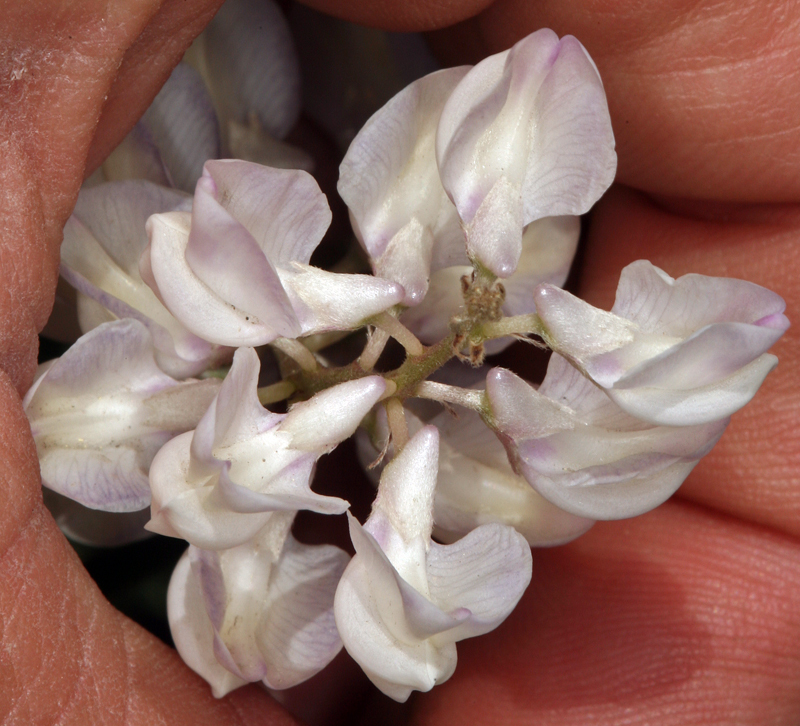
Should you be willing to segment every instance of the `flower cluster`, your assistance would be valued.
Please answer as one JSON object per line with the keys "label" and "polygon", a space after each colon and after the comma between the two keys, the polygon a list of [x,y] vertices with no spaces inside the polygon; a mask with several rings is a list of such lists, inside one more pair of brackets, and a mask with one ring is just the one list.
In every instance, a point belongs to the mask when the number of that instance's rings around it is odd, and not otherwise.
{"label": "flower cluster", "polygon": [[[782,298],[749,282],[692,275],[674,279],[644,260],[624,268],[613,310],[598,310],[562,290],[578,242],[579,220],[611,183],[615,170],[614,140],[602,85],[593,62],[577,40],[542,29],[476,66],[444,70],[417,80],[377,111],[354,140],[341,164],[339,190],[373,274],[333,272],[309,264],[332,219],[326,198],[308,172],[216,158],[221,148],[215,135],[194,178],[161,125],[170,95],[192,74],[178,69],[137,134],[159,139],[158,156],[138,156],[146,169],[173,167],[162,179],[116,181],[83,190],[65,230],[61,272],[83,295],[81,322],[87,332],[63,357],[44,366],[25,400],[46,486],[88,507],[117,513],[151,508],[148,530],[190,543],[169,584],[168,609],[175,644],[187,664],[206,679],[218,697],[249,681],[286,689],[316,674],[344,647],[378,688],[400,702],[449,678],[456,666],[456,642],[495,629],[512,611],[531,579],[531,546],[558,545],[582,534],[597,520],[630,517],[653,508],[670,496],[721,436],[732,414],[748,402],[777,360],[766,352],[788,327]],[[362,525],[349,512],[347,497],[322,496],[311,488],[318,460],[358,430],[358,448],[378,487],[371,514]],[[537,388],[507,369],[482,367],[486,355],[533,334],[553,351],[545,379]],[[299,511],[348,516],[353,556],[331,545],[305,545],[291,534]],[[223,147],[234,148],[235,127],[249,117],[252,129],[267,123],[259,104],[233,97],[218,79],[209,108],[226,121]],[[241,2],[222,14],[198,54],[223,49],[226,17],[249,8]],[[345,338],[364,346],[342,366],[322,348]],[[193,196],[162,184],[178,178],[192,180]],[[219,69],[203,54],[200,65],[212,82]],[[390,338],[405,352],[392,362]]]}

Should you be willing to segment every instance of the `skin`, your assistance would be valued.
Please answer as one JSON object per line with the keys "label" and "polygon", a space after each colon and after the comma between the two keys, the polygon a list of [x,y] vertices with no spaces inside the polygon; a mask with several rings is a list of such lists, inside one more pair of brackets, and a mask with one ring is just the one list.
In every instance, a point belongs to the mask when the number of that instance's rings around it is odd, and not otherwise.
{"label": "skin", "polygon": [[[403,713],[416,724],[794,724],[800,720],[800,441],[795,434],[800,416],[800,341],[792,329],[773,350],[782,360],[749,407],[736,415],[723,439],[669,503],[636,520],[601,524],[569,546],[534,552],[534,582],[515,613],[495,633],[459,645],[460,665],[451,681],[412,701]],[[0,478],[3,512],[0,521],[0,722],[7,724],[288,724],[294,721],[256,687],[243,688],[219,702],[171,651],[109,607],[42,506],[35,449],[19,402],[35,371],[37,338],[53,304],[61,231],[82,182],[131,127],[217,6],[216,0],[128,0],[124,3],[2,0],[3,41],[0,45],[0,235]],[[584,0],[414,1],[314,0],[318,9],[395,30],[436,30],[431,39],[446,63],[475,62],[542,26],[579,37],[596,62],[607,90],[619,150],[619,184],[599,203],[590,223],[581,293],[594,304],[610,307],[620,268],[644,256],[674,276],[691,272],[747,278],[781,293],[793,318],[800,294],[794,282],[800,272],[800,128],[795,117],[800,89],[800,11],[794,3],[732,0]]]}

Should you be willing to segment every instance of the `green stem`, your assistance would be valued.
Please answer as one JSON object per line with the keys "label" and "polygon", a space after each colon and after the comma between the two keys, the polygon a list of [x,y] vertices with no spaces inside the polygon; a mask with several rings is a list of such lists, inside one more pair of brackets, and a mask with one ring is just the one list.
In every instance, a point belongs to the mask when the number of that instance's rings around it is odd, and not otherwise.
{"label": "green stem", "polygon": [[384,311],[370,320],[369,322],[396,339],[406,350],[409,356],[418,356],[422,355],[424,351],[424,347],[417,337],[396,318],[389,313]]}
{"label": "green stem", "polygon": [[418,384],[413,395],[420,398],[459,405],[479,412],[483,411],[485,403],[483,391],[467,389],[455,386],[424,380]]}
{"label": "green stem", "polygon": [[281,381],[258,389],[258,397],[262,405],[266,405],[287,399],[290,396],[297,390],[294,384],[290,381],[286,380]]}
{"label": "green stem", "polygon": [[536,312],[512,317],[505,317],[493,322],[486,322],[478,324],[474,329],[474,335],[484,340],[489,340],[511,335],[525,335],[534,334],[544,338],[546,329]]}

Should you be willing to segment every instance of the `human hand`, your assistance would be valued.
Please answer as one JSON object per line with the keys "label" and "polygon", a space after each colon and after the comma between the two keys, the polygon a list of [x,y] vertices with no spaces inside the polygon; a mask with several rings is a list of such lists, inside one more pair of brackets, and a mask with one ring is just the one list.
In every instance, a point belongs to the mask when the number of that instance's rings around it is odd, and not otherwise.
{"label": "human hand", "polygon": [[[601,525],[569,547],[536,552],[533,585],[514,615],[496,633],[460,646],[461,664],[452,681],[417,699],[413,716],[421,723],[465,719],[495,723],[725,722],[754,723],[792,722],[799,712],[797,583],[798,498],[790,490],[798,450],[793,438],[796,338],[791,331],[776,349],[782,363],[747,410],[740,412],[713,454],[698,467],[675,501],[639,520]],[[1,72],[7,159],[3,169],[2,344],[3,449],[7,508],[0,532],[4,555],[0,597],[6,670],[0,707],[8,722],[127,722],[281,722],[285,717],[256,688],[241,689],[221,703],[165,648],[110,609],[87,577],[41,505],[36,457],[16,392],[26,390],[35,367],[35,337],[52,303],[61,227],[73,204],[87,157],[89,170],[125,134],[213,8],[209,2],[126,5],[115,18],[89,2],[76,7],[7,8],[5,25],[13,40]],[[735,15],[729,5],[687,12],[665,3],[642,10],[636,6],[587,6],[585,18],[569,22],[556,5],[498,2],[478,19],[438,37],[441,48],[467,48],[477,57],[502,49],[538,26],[578,36],[594,57],[606,84],[618,142],[621,182],[647,193],[621,189],[608,195],[592,218],[582,291],[594,304],[609,305],[620,268],[633,259],[645,256],[674,276],[689,272],[749,278],[782,294],[792,309],[796,295],[789,283],[798,264],[791,234],[800,224],[795,202],[800,187],[790,89],[797,60],[796,17],[775,27],[766,7]],[[405,29],[446,25],[480,9],[473,3],[451,8],[409,2],[398,14],[390,4],[346,4],[345,11],[378,13],[371,19]]]}

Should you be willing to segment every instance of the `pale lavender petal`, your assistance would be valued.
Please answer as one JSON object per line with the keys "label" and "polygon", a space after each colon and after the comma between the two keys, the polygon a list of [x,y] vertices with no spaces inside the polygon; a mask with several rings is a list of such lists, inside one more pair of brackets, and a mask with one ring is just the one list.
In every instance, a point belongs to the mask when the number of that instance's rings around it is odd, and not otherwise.
{"label": "pale lavender petal", "polygon": [[[334,607],[337,628],[347,651],[362,668],[371,681],[382,691],[397,701],[406,701],[412,690],[428,691],[438,682],[446,681],[453,673],[456,663],[455,645],[448,643],[440,647],[433,647],[425,640],[398,640],[389,627],[402,617],[402,605],[396,589],[396,580],[383,568],[369,566],[367,557],[355,556],[343,574],[336,592]],[[384,618],[385,613],[391,614],[388,623]],[[384,581],[389,589],[379,587]]]}
{"label": "pale lavender petal", "polygon": [[331,213],[325,196],[312,176],[298,169],[275,169],[240,160],[209,161],[204,172],[215,183],[214,198],[239,222],[244,226],[273,265],[288,262],[307,263],[330,225]]}
{"label": "pale lavender petal", "polygon": [[255,634],[260,650],[268,666],[264,681],[270,688],[283,689],[296,685],[311,677],[327,665],[341,649],[342,643],[335,625],[333,606],[335,590],[349,559],[345,552],[331,545],[311,546],[301,544],[289,535],[270,583],[270,607],[259,623]]}
{"label": "pale lavender petal", "polygon": [[510,527],[497,524],[487,524],[476,529],[454,544],[442,545],[432,543],[428,558],[427,574],[432,599],[443,609],[459,609],[464,611],[463,620],[455,629],[447,634],[448,638],[456,641],[486,633],[496,628],[514,609],[531,580],[532,562],[530,548],[523,536]]}
{"label": "pale lavender petal", "polygon": [[[445,612],[409,584],[394,567],[373,535],[349,514],[350,535],[357,554],[369,572],[370,586],[378,601],[377,608],[387,628],[395,638],[405,643],[421,640],[446,631],[450,631],[461,623],[468,615],[455,606],[452,613]],[[417,566],[424,567],[424,561]]]}
{"label": "pale lavender petal", "polygon": [[[166,306],[186,327],[197,335],[221,345],[228,345],[236,347],[261,345],[285,334],[293,337],[297,328],[291,310],[285,315],[276,314],[262,321],[252,312],[238,309],[217,295],[197,277],[187,263],[186,252],[190,226],[190,216],[180,213],[170,213],[151,216],[147,224],[152,244],[145,250],[140,264],[146,281],[154,287]],[[281,291],[273,286],[272,293],[280,299]],[[262,291],[263,297],[269,297],[269,291]],[[152,275],[144,274],[147,269]]]}
{"label": "pale lavender petal", "polygon": [[220,154],[218,122],[211,98],[199,73],[185,63],[179,63],[142,118],[142,122],[154,140],[176,186],[184,191],[191,192],[200,176],[205,160],[217,158]]}
{"label": "pale lavender petal", "polygon": [[154,361],[152,340],[144,326],[132,319],[105,324],[84,336],[50,367],[23,401],[37,446],[45,485],[89,507],[113,511],[142,510],[148,503],[147,469],[158,448],[175,434],[194,426],[219,385],[212,381],[180,384],[159,370]]}
{"label": "pale lavender petal", "polygon": [[[204,175],[197,185],[194,199],[191,228],[185,251],[185,259],[192,271],[212,292],[231,306],[255,316],[285,337],[295,337],[299,332],[294,312],[273,266],[248,230],[216,201],[217,189],[211,177]],[[163,292],[164,285],[159,282],[159,289]]]}
{"label": "pale lavender petal", "polygon": [[[452,93],[442,113],[437,136],[437,157],[444,186],[454,201],[462,219],[468,224],[493,186],[503,176],[522,190],[525,223],[546,216],[585,213],[612,182],[616,166],[613,137],[604,93],[596,68],[579,42],[569,35],[559,40],[551,30],[536,31],[516,44],[511,50],[488,58],[477,65]],[[484,143],[487,133],[492,133],[495,143]]]}
{"label": "pale lavender petal", "polygon": [[267,0],[228,0],[220,9],[206,29],[203,38],[207,73],[213,96],[224,117],[244,122],[250,112],[255,112],[261,124],[273,135],[282,138],[289,132],[295,123],[300,110],[300,72],[289,28],[277,4]]}
{"label": "pale lavender petal", "polygon": [[785,301],[772,291],[750,282],[735,279],[689,274],[675,280],[646,260],[639,260],[627,266],[621,273],[613,312],[635,323],[647,332],[682,338],[687,337],[704,326],[715,323],[734,322],[758,325],[768,323],[768,327],[779,329],[789,327],[784,315]]}
{"label": "pale lavender petal", "polygon": [[648,422],[668,426],[693,426],[715,421],[729,416],[747,404],[753,397],[769,373],[778,363],[778,358],[770,354],[764,354],[724,379],[688,391],[654,388],[610,389],[606,392],[616,404],[631,415]]}
{"label": "pale lavender petal", "polygon": [[[191,197],[184,193],[142,180],[127,180],[104,184],[88,189],[81,190],[73,214],[89,231],[118,266],[134,278],[138,278],[138,261],[148,242],[145,224],[150,215],[161,212],[174,211],[189,211],[191,207]],[[76,259],[87,265],[90,261],[81,259],[81,242],[76,240],[76,246],[67,250],[68,258],[62,245],[62,261],[81,272],[81,266],[71,264],[71,260]],[[64,245],[70,241],[65,234]]]}
{"label": "pale lavender petal", "polygon": [[304,335],[336,330],[354,329],[363,325],[372,317],[400,303],[406,297],[403,288],[396,283],[368,275],[335,273],[299,263],[278,266],[278,273],[300,323]]}
{"label": "pale lavender petal", "polygon": [[459,235],[457,215],[443,188],[437,171],[434,148],[436,125],[447,97],[469,68],[461,67],[433,73],[410,84],[370,118],[353,141],[340,167],[339,193],[350,208],[356,234],[372,258],[377,259],[383,255],[391,239],[414,218],[435,237],[442,233],[441,247],[449,247],[454,240],[456,245],[463,247],[463,235]]}
{"label": "pale lavender petal", "polygon": [[172,575],[167,596],[167,610],[171,633],[175,646],[184,662],[207,681],[211,685],[214,696],[219,698],[248,682],[232,673],[221,665],[214,655],[214,630],[208,616],[198,580],[192,571],[189,551],[181,557]]}

